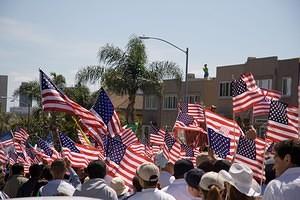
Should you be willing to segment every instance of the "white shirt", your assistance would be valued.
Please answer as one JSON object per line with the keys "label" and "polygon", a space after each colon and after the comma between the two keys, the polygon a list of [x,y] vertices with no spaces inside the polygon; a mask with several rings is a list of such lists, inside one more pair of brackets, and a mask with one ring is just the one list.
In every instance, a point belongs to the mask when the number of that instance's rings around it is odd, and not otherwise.
{"label": "white shirt", "polygon": [[156,188],[147,188],[149,189],[144,189],[140,192],[138,192],[129,198],[128,200],[174,200],[176,199],[172,196],[166,193],[161,190],[159,190]]}
{"label": "white shirt", "polygon": [[159,179],[160,187],[163,188],[167,186],[171,183],[170,180],[170,179],[172,176],[169,172],[165,171],[161,171],[160,174]]}
{"label": "white shirt", "polygon": [[55,180],[49,181],[46,185],[40,188],[39,192],[41,196],[59,196],[64,195],[69,196],[73,196],[75,189],[72,185],[67,182],[63,180],[59,180],[57,179]]}
{"label": "white shirt", "polygon": [[187,189],[187,185],[184,179],[175,179],[170,185],[162,189],[165,192],[172,195],[173,196],[178,200],[188,200],[193,199],[193,196],[189,194],[188,190]]}
{"label": "white shirt", "polygon": [[300,167],[295,167],[293,168],[288,168],[282,175],[275,179],[270,182],[267,186],[264,193],[263,200],[299,200],[300,198]]}

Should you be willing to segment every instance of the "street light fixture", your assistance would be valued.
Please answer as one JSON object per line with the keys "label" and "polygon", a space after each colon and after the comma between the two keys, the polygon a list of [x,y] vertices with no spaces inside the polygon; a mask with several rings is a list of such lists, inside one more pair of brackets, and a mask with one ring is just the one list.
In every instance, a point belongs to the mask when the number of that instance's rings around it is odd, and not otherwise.
{"label": "street light fixture", "polygon": [[188,92],[188,76],[187,78],[188,70],[188,60],[189,50],[187,47],[186,50],[183,49],[168,41],[161,38],[145,36],[139,36],[139,39],[144,40],[150,39],[157,40],[164,42],[170,45],[184,53],[185,53],[186,57],[186,62],[185,79],[185,91],[184,96],[185,96],[184,100],[187,104],[188,102],[188,96],[187,98]]}

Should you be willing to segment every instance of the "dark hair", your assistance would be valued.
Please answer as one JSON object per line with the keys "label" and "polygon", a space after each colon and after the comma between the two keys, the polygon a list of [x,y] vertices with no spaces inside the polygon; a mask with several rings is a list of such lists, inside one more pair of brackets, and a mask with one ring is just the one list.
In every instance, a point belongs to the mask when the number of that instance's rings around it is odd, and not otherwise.
{"label": "dark hair", "polygon": [[208,160],[204,161],[196,167],[199,169],[201,169],[205,172],[208,172],[213,171],[214,167],[214,166],[211,160]]}
{"label": "dark hair", "polygon": [[87,172],[90,179],[97,178],[101,178],[103,179],[105,177],[106,173],[106,164],[101,160],[94,160],[96,161],[91,161],[88,166],[87,168]]}
{"label": "dark hair", "polygon": [[142,186],[140,185],[138,176],[134,176],[132,180],[132,184],[136,192],[141,192],[142,190]]}
{"label": "dark hair", "polygon": [[177,161],[176,161],[174,165],[174,175],[175,179],[183,178],[185,173],[194,168],[192,161],[191,161],[187,159],[182,159]]}
{"label": "dark hair", "polygon": [[20,175],[20,174],[24,173],[24,168],[23,164],[19,163],[15,163],[11,168],[12,172],[12,175]]}
{"label": "dark hair", "polygon": [[216,160],[213,165],[213,171],[217,173],[222,170],[224,170],[228,172],[231,166],[231,163],[227,160]]}
{"label": "dark hair", "polygon": [[198,190],[200,190],[199,184],[202,177],[205,172],[203,170],[195,168],[196,169],[192,169],[185,174],[185,180],[188,185],[189,186]]}
{"label": "dark hair", "polygon": [[291,163],[297,165],[295,166],[300,166],[300,140],[287,140],[279,142],[275,145],[274,149],[278,156],[282,159],[288,154],[291,156]]}
{"label": "dark hair", "polygon": [[43,166],[41,177],[41,179],[45,179],[49,181],[53,179],[53,177],[51,173],[50,168],[49,166]]}
{"label": "dark hair", "polygon": [[143,188],[147,188],[157,186],[158,180],[156,181],[148,181],[142,180],[143,182]]}
{"label": "dark hair", "polygon": [[235,187],[231,185],[229,191],[229,198],[227,199],[232,200],[238,200],[236,199],[243,200],[255,200],[255,197],[250,197],[238,191]]}
{"label": "dark hair", "polygon": [[29,173],[31,178],[40,178],[40,177],[42,173],[42,166],[41,166],[38,164],[34,164],[32,165],[31,165],[29,169]]}

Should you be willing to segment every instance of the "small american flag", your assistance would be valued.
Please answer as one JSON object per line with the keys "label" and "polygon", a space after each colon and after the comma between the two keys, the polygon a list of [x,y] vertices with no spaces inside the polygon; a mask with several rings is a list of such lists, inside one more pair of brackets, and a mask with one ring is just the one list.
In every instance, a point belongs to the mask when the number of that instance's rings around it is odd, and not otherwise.
{"label": "small american flag", "polygon": [[0,145],[3,145],[5,147],[12,145],[13,145],[13,136],[11,132],[12,131],[7,131],[9,132],[1,133],[0,136]]}
{"label": "small american flag", "polygon": [[271,99],[272,100],[276,100],[278,101],[281,97],[281,93],[278,91],[263,89],[261,89],[262,94],[263,92],[264,98],[260,103],[254,104],[253,109],[253,115],[255,116],[268,115],[270,110]]}
{"label": "small american flag", "polygon": [[268,119],[268,124],[266,133],[267,137],[275,142],[277,142],[290,139],[296,139],[299,137],[298,128],[299,124],[298,123],[298,108],[296,107],[289,106],[285,103],[278,101],[271,101],[270,109],[270,113]]}
{"label": "small american flag", "polygon": [[105,151],[106,153],[106,157],[110,158],[109,159],[117,164],[120,164],[126,151],[126,145],[123,144],[122,141],[112,138],[108,136],[107,139],[107,143]]}
{"label": "small american flag", "polygon": [[53,148],[55,147],[52,147],[45,141],[40,138],[39,137],[38,143],[38,147],[44,152],[36,151],[36,153],[38,153],[40,157],[48,162],[52,162],[54,160],[58,158],[60,158],[60,154]]}
{"label": "small american flag", "polygon": [[67,157],[71,162],[72,166],[77,167],[87,167],[89,161],[87,158],[87,156],[82,153],[81,152],[75,145],[75,142],[72,140],[67,136],[61,133],[59,135],[62,147],[62,156]]}
{"label": "small american flag", "polygon": [[127,128],[123,129],[119,134],[119,138],[120,137],[124,145],[129,146],[132,144],[136,143],[137,141],[138,143],[138,138],[137,138],[135,133],[133,132],[131,128]]}
{"label": "small american flag", "polygon": [[96,102],[93,106],[91,110],[94,113],[100,118],[102,119],[105,124],[106,124],[111,135],[113,136],[116,134],[120,134],[123,128],[122,129],[121,123],[118,116],[110,99],[102,87],[100,90],[100,92],[98,98]]}
{"label": "small american flag", "polygon": [[29,135],[26,130],[25,130],[21,128],[19,129],[18,130],[14,132],[14,139],[20,141],[21,143],[25,143],[29,136]]}
{"label": "small american flag", "polygon": [[163,153],[165,157],[166,158],[172,163],[174,164],[181,156],[181,146],[179,142],[175,140],[175,139],[170,133],[166,132],[165,135],[165,140],[164,138],[165,143],[163,147]]}
{"label": "small american flag", "polygon": [[179,129],[190,130],[194,131],[203,132],[203,130],[200,126],[200,122],[204,122],[204,112],[202,106],[198,104],[193,104],[181,103],[179,107],[179,110],[178,115],[176,121],[174,125],[174,130]]}
{"label": "small american flag", "polygon": [[[239,138],[243,133],[241,129],[235,121],[228,119],[217,114],[209,110],[205,110],[206,125],[207,127],[210,145],[216,145],[212,148],[222,157],[226,155],[226,159],[227,159],[231,161],[233,158],[233,156],[237,147],[237,143]],[[229,140],[229,153],[227,153],[228,149],[228,138]],[[223,151],[219,149],[223,149],[224,153]],[[216,137],[216,139],[212,138]],[[209,136],[210,134],[212,137]],[[217,143],[222,142],[219,144]],[[223,145],[221,144],[224,143]]]}
{"label": "small american flag", "polygon": [[3,148],[1,146],[0,151],[0,164],[4,164],[2,165],[6,164],[7,158],[6,154]]}
{"label": "small american flag", "polygon": [[265,141],[261,139],[257,138],[254,140],[246,138],[242,135],[239,140],[239,142],[235,158],[235,162],[237,162],[242,163],[247,165],[251,168],[256,178],[265,180],[264,168],[263,170],[264,160],[264,156],[266,145]]}
{"label": "small american flag", "polygon": [[239,80],[235,80],[231,82],[231,86],[233,105],[233,112],[236,113],[244,111],[249,109],[253,107],[253,105],[258,103],[262,101],[264,97],[261,91],[257,86],[252,74],[250,73],[246,73],[242,74]]}
{"label": "small american flag", "polygon": [[153,145],[157,145],[159,146],[164,144],[165,132],[164,130],[158,128],[153,125],[151,125],[149,133],[150,135],[150,143]]}

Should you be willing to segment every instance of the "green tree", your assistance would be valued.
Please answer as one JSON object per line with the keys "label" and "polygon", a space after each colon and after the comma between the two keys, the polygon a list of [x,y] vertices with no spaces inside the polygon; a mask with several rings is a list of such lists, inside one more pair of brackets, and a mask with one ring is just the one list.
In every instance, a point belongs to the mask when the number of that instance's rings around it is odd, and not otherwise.
{"label": "green tree", "polygon": [[96,66],[88,66],[76,73],[76,78],[79,83],[85,83],[89,81],[93,83],[100,81],[101,85],[107,89],[119,95],[128,95],[129,103],[126,112],[126,123],[134,123],[134,108],[136,93],[139,88],[145,93],[150,92],[156,92],[158,95],[161,91],[161,86],[163,78],[176,78],[181,81],[182,74],[180,68],[175,63],[166,61],[159,61],[148,64],[144,44],[140,39],[134,36],[129,41],[125,49],[124,50],[109,44],[101,48],[98,53],[100,65]]}

